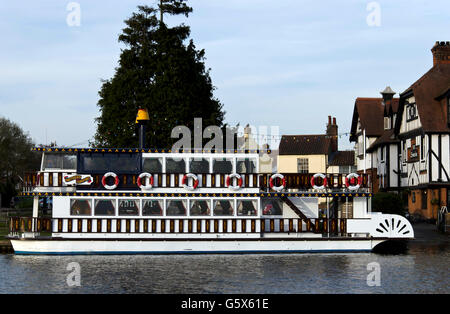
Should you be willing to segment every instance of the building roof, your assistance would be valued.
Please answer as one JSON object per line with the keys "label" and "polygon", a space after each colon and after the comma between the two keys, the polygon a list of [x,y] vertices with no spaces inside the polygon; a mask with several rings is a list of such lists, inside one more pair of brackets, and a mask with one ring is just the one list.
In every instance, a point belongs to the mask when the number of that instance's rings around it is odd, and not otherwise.
{"label": "building roof", "polygon": [[395,137],[394,132],[395,134],[394,129],[388,129],[390,130],[385,130],[381,136],[367,149],[367,152],[371,152],[375,150],[378,147],[382,145],[394,143],[398,143],[399,141],[399,139]]}
{"label": "building roof", "polygon": [[354,110],[351,129],[351,140],[356,140],[356,136],[358,119],[359,118],[361,124],[361,128],[366,130],[366,136],[371,137],[377,137],[382,135],[384,126],[384,107],[382,98],[364,98],[358,97],[355,102]]}
{"label": "building roof", "polygon": [[387,114],[394,114],[398,112],[399,104],[399,98],[396,98],[386,101],[385,106],[385,110]]}
{"label": "building roof", "polygon": [[349,151],[338,151],[329,156],[329,165],[334,166],[354,166],[355,164],[355,153],[354,149]]}
{"label": "building roof", "polygon": [[328,154],[331,150],[331,137],[324,135],[283,135],[280,142],[279,147],[279,155],[317,155]]}
{"label": "building roof", "polygon": [[[436,64],[432,68],[413,84],[401,94],[399,113],[402,114],[406,99],[414,95],[422,129],[426,132],[450,132],[447,123],[447,119],[446,110],[436,98],[442,95],[442,92],[450,88],[450,64]],[[401,119],[397,119],[396,129],[398,133],[400,127]]]}

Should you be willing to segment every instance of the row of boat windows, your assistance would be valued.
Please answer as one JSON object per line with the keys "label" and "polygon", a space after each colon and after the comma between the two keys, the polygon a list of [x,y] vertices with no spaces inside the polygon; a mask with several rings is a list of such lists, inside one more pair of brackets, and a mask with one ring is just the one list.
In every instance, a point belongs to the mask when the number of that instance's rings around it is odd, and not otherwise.
{"label": "row of boat windows", "polygon": [[61,170],[68,169],[73,170],[77,169],[82,172],[97,173],[103,173],[111,171],[118,173],[137,173],[141,172],[158,173],[226,173],[257,173],[257,162],[256,158],[236,158],[232,157],[226,158],[185,158],[155,157],[143,158],[142,163],[140,155],[134,154],[110,154],[106,155],[102,154],[81,154],[79,162],[77,164],[77,155],[63,154],[52,154],[46,153],[44,157],[42,166],[43,170]]}
{"label": "row of boat windows", "polygon": [[[127,199],[70,199],[70,214],[74,216],[115,216],[154,216],[211,216],[211,214],[215,216],[258,216],[258,200],[252,200],[192,199]],[[282,205],[280,200],[267,198],[262,198],[261,203],[262,215],[282,215]]]}

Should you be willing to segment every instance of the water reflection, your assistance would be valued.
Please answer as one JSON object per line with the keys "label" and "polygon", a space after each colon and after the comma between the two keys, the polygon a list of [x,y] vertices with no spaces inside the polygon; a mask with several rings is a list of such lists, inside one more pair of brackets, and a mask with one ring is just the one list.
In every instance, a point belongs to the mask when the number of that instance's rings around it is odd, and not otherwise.
{"label": "water reflection", "polygon": [[[380,255],[372,253],[337,254],[248,255],[234,255],[122,256],[28,256],[0,255],[0,293],[205,293],[447,293],[449,286],[448,262],[450,257],[448,243],[442,243],[432,246],[419,242],[412,245],[406,254],[398,255]],[[78,262],[81,267],[81,287],[68,287],[66,283],[67,275],[71,272],[66,269],[69,262]],[[366,280],[368,274],[367,263],[378,262],[381,268],[381,287],[369,287]]]}

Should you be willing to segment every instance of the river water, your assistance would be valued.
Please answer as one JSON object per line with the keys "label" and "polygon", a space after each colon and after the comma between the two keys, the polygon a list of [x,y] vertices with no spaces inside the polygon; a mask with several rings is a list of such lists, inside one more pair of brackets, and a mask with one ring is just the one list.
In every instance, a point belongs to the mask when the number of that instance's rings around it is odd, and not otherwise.
{"label": "river water", "polygon": [[[425,225],[416,230],[416,240],[410,243],[408,252],[398,255],[383,255],[372,253],[330,254],[231,255],[174,255],[92,256],[18,256],[10,254],[0,255],[0,293],[172,293],[176,294],[195,293],[215,293],[252,294],[279,293],[283,294],[298,293],[449,293],[449,282],[450,246],[449,237],[435,233],[432,225]],[[79,286],[69,286],[67,279],[73,283],[73,268],[66,268],[74,262],[79,264],[80,270]]]}

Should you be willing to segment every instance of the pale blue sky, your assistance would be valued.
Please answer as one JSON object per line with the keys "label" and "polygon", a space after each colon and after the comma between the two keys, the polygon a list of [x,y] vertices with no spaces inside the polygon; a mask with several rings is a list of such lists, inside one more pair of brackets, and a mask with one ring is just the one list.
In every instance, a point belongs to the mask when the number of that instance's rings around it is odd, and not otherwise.
{"label": "pale blue sky", "polygon": [[[340,133],[349,132],[355,97],[377,97],[388,84],[397,92],[402,92],[432,66],[431,48],[435,41],[450,41],[450,0],[380,0],[381,22],[380,27],[371,27],[366,23],[368,0],[277,0],[190,0],[194,11],[190,18],[181,20],[191,26],[191,36],[197,47],[206,49],[206,65],[211,68],[211,77],[217,89],[215,94],[225,106],[226,122],[280,127],[280,134],[319,134],[324,132],[328,114],[336,116]],[[94,118],[99,115],[96,104],[102,79],[112,78],[121,49],[117,40],[126,19],[136,10],[137,5],[155,3],[155,1],[119,0],[77,0],[81,8],[81,27],[69,27],[66,22],[68,0],[14,1],[0,0],[0,27],[3,37],[0,52],[0,115],[18,123],[38,144],[55,140],[60,145],[86,144],[95,132]],[[351,148],[347,136],[340,139],[341,149]]]}

